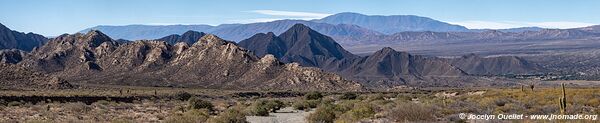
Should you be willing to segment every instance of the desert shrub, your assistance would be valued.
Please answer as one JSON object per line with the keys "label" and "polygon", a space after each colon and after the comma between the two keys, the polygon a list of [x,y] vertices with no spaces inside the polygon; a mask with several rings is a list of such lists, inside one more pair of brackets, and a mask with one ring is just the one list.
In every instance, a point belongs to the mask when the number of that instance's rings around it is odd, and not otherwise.
{"label": "desert shrub", "polygon": [[408,103],[401,103],[403,104],[399,104],[394,108],[392,109],[387,111],[386,116],[388,118],[392,120],[400,122],[411,121],[419,121],[421,122],[426,121],[430,121],[435,120],[435,112],[432,106],[424,105],[426,104]]}
{"label": "desert shrub", "polygon": [[326,104],[319,106],[316,110],[307,117],[307,121],[310,123],[333,123],[335,120],[336,116],[334,110],[334,106],[330,104]]}
{"label": "desert shrub", "polygon": [[77,113],[86,112],[92,110],[92,107],[89,106],[81,102],[78,102],[74,103],[68,103],[64,104],[63,108],[64,107],[67,110],[73,112],[79,112]]}
{"label": "desert shrub", "polygon": [[189,98],[188,103],[188,108],[191,109],[204,109],[213,110],[213,106],[214,107],[211,102],[210,102],[203,100],[200,99],[195,97],[191,97],[193,98]]}
{"label": "desert shrub", "polygon": [[299,101],[293,104],[292,106],[294,109],[301,110],[307,110],[313,108],[315,108],[322,102],[318,100],[305,100],[303,101]]}
{"label": "desert shrub", "polygon": [[305,101],[301,101],[299,102],[293,103],[292,106],[293,108],[299,110],[303,110],[308,109],[307,105]]}
{"label": "desert shrub", "polygon": [[180,100],[183,101],[187,100],[193,96],[189,93],[184,91],[180,91],[176,93],[175,93],[174,97],[176,100]]}
{"label": "desert shrub", "polygon": [[510,100],[503,98],[502,98],[495,100],[494,103],[496,106],[500,106],[500,107],[505,105],[510,102]]}
{"label": "desert shrub", "polygon": [[246,112],[248,115],[263,116],[268,116],[269,114],[269,112],[274,112],[285,106],[284,103],[278,100],[259,100],[255,102],[251,105],[252,106],[247,107]]}
{"label": "desert shrub", "polygon": [[397,96],[395,97],[397,101],[406,101],[404,102],[408,101],[411,101],[412,97],[410,95],[402,94],[397,94],[399,95],[395,95]]}
{"label": "desert shrub", "polygon": [[354,93],[351,93],[347,92],[349,93],[344,93],[340,98],[340,99],[347,100],[352,100],[357,99],[358,95]]}
{"label": "desert shrub", "polygon": [[268,101],[265,105],[265,107],[271,111],[271,112],[275,112],[275,111],[280,109],[284,107],[285,107],[285,103],[281,102],[283,101],[277,100],[272,100]]}
{"label": "desert shrub", "polygon": [[247,123],[244,113],[243,113],[238,109],[240,108],[231,108],[215,117],[208,120],[208,123]]}
{"label": "desert shrub", "polygon": [[166,123],[190,123],[205,122],[210,117],[209,114],[209,110],[205,109],[193,109],[181,114],[176,113],[165,120]]}
{"label": "desert shrub", "polygon": [[263,106],[250,106],[248,107],[247,108],[247,112],[246,110],[247,115],[258,116],[268,116],[269,114],[269,113],[268,109]]}
{"label": "desert shrub", "polygon": [[375,113],[374,107],[368,103],[359,103],[354,105],[354,106],[355,107],[341,115],[338,121],[349,122],[358,122],[359,120],[373,117]]}
{"label": "desert shrub", "polygon": [[595,107],[596,107],[600,106],[600,98],[592,98],[588,100],[583,104],[590,106]]}
{"label": "desert shrub", "polygon": [[0,106],[5,106],[9,103],[5,101],[6,100],[0,99]]}
{"label": "desert shrub", "polygon": [[49,120],[39,120],[35,119],[37,120],[27,120],[26,123],[47,123],[52,121]]}
{"label": "desert shrub", "polygon": [[319,92],[310,92],[304,95],[304,96],[306,100],[317,100],[322,98],[324,96]]}
{"label": "desert shrub", "polygon": [[114,119],[110,122],[113,123],[134,123],[134,121],[125,119],[117,118],[118,119]]}
{"label": "desert shrub", "polygon": [[7,102],[7,106],[19,106],[24,104],[21,102],[16,101],[12,101],[8,103]]}
{"label": "desert shrub", "polygon": [[342,101],[341,101],[335,105],[334,110],[341,113],[338,114],[342,115],[341,114],[352,109],[356,103],[361,103],[357,100],[344,100]]}
{"label": "desert shrub", "polygon": [[526,108],[522,106],[514,103],[508,103],[503,106],[499,107],[496,108],[496,112],[497,114],[504,113],[514,113],[521,112]]}
{"label": "desert shrub", "polygon": [[383,94],[379,93],[378,94],[370,95],[368,98],[369,101],[381,100],[385,100],[385,98]]}

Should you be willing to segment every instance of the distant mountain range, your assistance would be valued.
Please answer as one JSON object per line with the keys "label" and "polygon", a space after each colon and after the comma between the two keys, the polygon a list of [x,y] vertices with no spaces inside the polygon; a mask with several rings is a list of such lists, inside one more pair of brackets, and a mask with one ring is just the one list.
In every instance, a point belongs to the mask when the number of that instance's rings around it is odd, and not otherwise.
{"label": "distant mountain range", "polygon": [[366,15],[355,13],[346,12],[336,14],[317,20],[312,21],[316,22],[332,24],[347,24],[356,25],[376,31],[386,34],[391,34],[400,32],[411,31],[423,31],[446,32],[461,32],[470,31],[467,28],[459,25],[454,25],[429,18],[411,15],[394,15],[390,16],[372,15]]}
{"label": "distant mountain range", "polygon": [[28,51],[32,50],[34,47],[38,47],[44,44],[48,39],[45,37],[41,35],[32,33],[25,33],[14,31],[1,24],[0,25],[0,49],[18,49]]}
{"label": "distant mountain range", "polygon": [[[190,30],[200,32],[215,34],[220,36],[227,40],[240,41],[249,38],[255,34],[273,32],[274,35],[279,35],[295,24],[300,23],[305,25],[321,33],[329,36],[343,46],[382,45],[399,44],[409,42],[427,43],[432,42],[447,42],[500,41],[539,40],[564,39],[577,39],[594,37],[598,36],[598,32],[594,32],[594,27],[570,29],[547,29],[536,27],[527,27],[495,30],[487,29],[468,29],[459,25],[454,25],[439,21],[430,18],[408,15],[378,16],[380,15],[366,15],[355,13],[340,13],[320,19],[307,21],[303,20],[279,20],[270,22],[266,22],[245,24],[226,24],[217,26],[201,25],[180,25],[158,26],[139,25],[119,26],[99,26],[86,29],[80,32],[86,32],[93,29],[102,31],[111,37],[120,38],[131,40],[144,39],[157,39],[167,35],[182,34]],[[372,52],[377,49],[371,49]]]}
{"label": "distant mountain range", "polygon": [[82,30],[80,33],[84,33],[90,30],[99,30],[105,32],[110,36],[119,39],[135,40],[144,39],[155,39],[161,36],[176,34],[181,34],[190,30],[220,35],[223,39],[238,41],[248,38],[257,33],[262,33],[273,32],[276,34],[280,34],[293,25],[297,23],[301,23],[310,27],[321,33],[334,37],[338,40],[348,38],[357,38],[366,35],[375,35],[390,34],[408,31],[424,31],[447,32],[464,32],[470,30],[462,26],[454,25],[424,17],[409,15],[379,16],[372,16],[355,13],[340,13],[320,19],[308,21],[300,20],[279,20],[270,22],[266,22],[245,24],[225,24],[217,26],[203,25],[168,25],[162,26],[140,25],[114,26],[98,26]]}

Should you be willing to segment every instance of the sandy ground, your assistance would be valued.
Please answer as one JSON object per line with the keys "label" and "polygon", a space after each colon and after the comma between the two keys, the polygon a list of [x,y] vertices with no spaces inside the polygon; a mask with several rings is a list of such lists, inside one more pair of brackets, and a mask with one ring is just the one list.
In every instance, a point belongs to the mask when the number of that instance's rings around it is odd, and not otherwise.
{"label": "sandy ground", "polygon": [[277,111],[277,113],[270,113],[270,116],[247,116],[246,119],[251,123],[306,123],[306,122],[305,118],[314,111],[310,111],[308,112],[301,110],[295,110],[291,107],[287,107]]}

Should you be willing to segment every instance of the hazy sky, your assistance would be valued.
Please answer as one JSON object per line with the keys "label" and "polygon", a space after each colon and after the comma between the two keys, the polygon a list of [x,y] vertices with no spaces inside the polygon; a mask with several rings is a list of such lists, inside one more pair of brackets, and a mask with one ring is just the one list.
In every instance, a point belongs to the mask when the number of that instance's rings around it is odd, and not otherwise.
{"label": "hazy sky", "polygon": [[98,25],[114,25],[147,24],[159,25],[170,24],[203,24],[216,25],[226,23],[247,23],[268,21],[278,19],[314,19],[341,12],[354,12],[372,15],[414,15],[423,16],[450,23],[463,25],[469,28],[509,28],[525,26],[537,26],[551,28],[569,28],[600,24],[600,0],[0,0],[0,23],[14,30],[25,32],[33,32],[49,36],[58,35],[64,33],[72,33],[90,27]]}

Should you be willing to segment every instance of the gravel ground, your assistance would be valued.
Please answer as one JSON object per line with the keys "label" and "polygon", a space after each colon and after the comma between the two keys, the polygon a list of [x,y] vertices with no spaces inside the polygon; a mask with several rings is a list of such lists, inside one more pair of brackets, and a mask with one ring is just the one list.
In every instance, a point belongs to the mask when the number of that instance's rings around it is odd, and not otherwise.
{"label": "gravel ground", "polygon": [[277,113],[270,113],[270,116],[247,116],[246,119],[251,123],[306,123],[306,122],[305,118],[314,111],[310,111],[308,112],[301,110],[295,110],[291,107],[287,107],[277,111]]}

